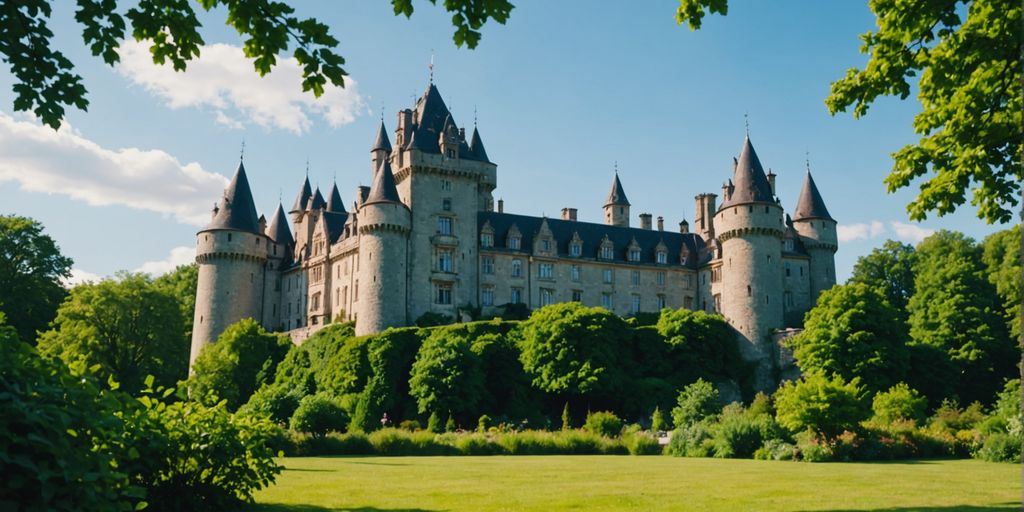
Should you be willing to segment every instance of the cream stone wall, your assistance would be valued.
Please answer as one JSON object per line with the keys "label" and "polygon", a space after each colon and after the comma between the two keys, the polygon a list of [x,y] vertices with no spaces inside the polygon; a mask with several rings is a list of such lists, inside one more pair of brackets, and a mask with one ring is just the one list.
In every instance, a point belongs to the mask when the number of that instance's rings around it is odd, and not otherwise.
{"label": "cream stone wall", "polygon": [[407,291],[409,273],[408,260],[409,226],[409,211],[402,203],[383,202],[363,205],[360,210],[359,239],[359,264],[357,275],[360,296],[356,309],[356,335],[378,333],[388,327],[409,325],[410,321],[407,307],[409,295]]}
{"label": "cream stone wall", "polygon": [[822,291],[830,289],[836,282],[834,255],[838,247],[836,222],[828,219],[810,219],[793,222],[794,227],[800,235],[808,252],[811,256],[809,269],[810,277],[810,302],[813,306]]}

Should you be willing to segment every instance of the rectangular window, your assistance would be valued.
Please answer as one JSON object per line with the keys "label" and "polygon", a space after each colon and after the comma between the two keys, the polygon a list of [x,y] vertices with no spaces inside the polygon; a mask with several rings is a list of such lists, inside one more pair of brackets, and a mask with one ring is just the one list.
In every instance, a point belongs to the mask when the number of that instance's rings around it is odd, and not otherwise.
{"label": "rectangular window", "polygon": [[666,264],[667,262],[667,253],[663,251],[659,251],[657,254],[657,263],[662,264]]}
{"label": "rectangular window", "polygon": [[450,191],[452,188],[452,184],[450,180],[442,180],[441,183],[441,190],[446,191]]}
{"label": "rectangular window", "polygon": [[601,306],[609,311],[613,311],[613,302],[611,293],[602,293],[601,300]]}
{"label": "rectangular window", "polygon": [[571,266],[571,271],[570,273],[571,277],[571,281],[575,282],[579,282],[581,279],[581,269],[580,265],[575,265],[575,264]]}
{"label": "rectangular window", "polygon": [[483,306],[493,306],[494,302],[494,287],[483,287],[481,294],[481,302]]}
{"label": "rectangular window", "polygon": [[490,233],[481,234],[481,246],[486,248],[493,247],[494,243],[494,235]]}
{"label": "rectangular window", "polygon": [[494,272],[494,261],[493,257],[489,256],[485,256],[481,258],[481,273],[488,275],[492,275]]}
{"label": "rectangular window", "polygon": [[794,304],[794,301],[792,292],[787,291],[784,295],[785,295],[785,303],[787,308],[793,308]]}
{"label": "rectangular window", "polygon": [[442,217],[437,218],[437,234],[448,235],[452,234],[452,217]]}
{"label": "rectangular window", "polygon": [[510,291],[510,303],[517,304],[522,303],[522,288],[518,287],[512,287]]}
{"label": "rectangular window", "polygon": [[656,284],[659,286],[663,286],[665,285],[666,277],[666,273],[664,272],[658,272],[656,275]]}
{"label": "rectangular window", "polygon": [[658,295],[657,298],[657,307],[659,311],[665,308],[666,308],[666,297],[663,295]]}
{"label": "rectangular window", "polygon": [[611,269],[603,269],[602,273],[603,281],[604,283],[608,283],[609,284],[613,282],[613,270]]}
{"label": "rectangular window", "polygon": [[453,272],[453,261],[452,252],[449,250],[439,250],[437,260],[437,270],[441,272]]}
{"label": "rectangular window", "polygon": [[442,207],[443,211],[451,211],[452,205],[452,203],[450,198],[444,198],[442,202]]}
{"label": "rectangular window", "polygon": [[508,248],[514,250],[519,250],[521,245],[521,239],[518,237],[511,237],[508,241]]}
{"label": "rectangular window", "polygon": [[572,293],[572,301],[577,302],[582,302],[582,293],[584,293],[580,290],[573,290]]}
{"label": "rectangular window", "polygon": [[547,252],[551,251],[550,246],[550,240],[545,239],[541,241],[541,247],[542,251]]}
{"label": "rectangular window", "polygon": [[641,300],[641,295],[632,295],[631,300],[632,298],[631,305],[631,313],[635,314],[640,312]]}
{"label": "rectangular window", "polygon": [[539,277],[542,279],[553,279],[553,264],[549,263],[540,263],[539,266]]}
{"label": "rectangular window", "polygon": [[789,261],[785,262],[785,276],[790,278],[791,274],[791,265]]}
{"label": "rectangular window", "polygon": [[640,272],[635,270],[631,272],[631,284],[634,286],[639,286],[640,284]]}
{"label": "rectangular window", "polygon": [[540,291],[541,306],[546,306],[554,303],[554,290],[543,288]]}
{"label": "rectangular window", "polygon": [[605,246],[601,248],[601,258],[606,259],[612,259],[613,257],[613,248],[608,246]]}
{"label": "rectangular window", "polygon": [[631,249],[629,252],[629,260],[635,262],[636,262],[640,261],[641,255],[641,251],[638,249]]}
{"label": "rectangular window", "polygon": [[571,256],[576,257],[581,256],[582,252],[582,244],[578,243],[573,243],[570,247],[570,252]]}
{"label": "rectangular window", "polygon": [[683,301],[684,307],[688,309],[692,309],[693,305],[693,298],[689,296],[685,296]]}
{"label": "rectangular window", "polygon": [[450,305],[452,302],[452,285],[448,283],[437,283],[435,286],[435,304]]}
{"label": "rectangular window", "polygon": [[721,295],[719,294],[715,294],[713,298],[714,298],[714,311],[716,312],[720,312],[721,310]]}
{"label": "rectangular window", "polygon": [[513,259],[511,267],[511,276],[515,278],[522,277],[522,261],[518,259]]}

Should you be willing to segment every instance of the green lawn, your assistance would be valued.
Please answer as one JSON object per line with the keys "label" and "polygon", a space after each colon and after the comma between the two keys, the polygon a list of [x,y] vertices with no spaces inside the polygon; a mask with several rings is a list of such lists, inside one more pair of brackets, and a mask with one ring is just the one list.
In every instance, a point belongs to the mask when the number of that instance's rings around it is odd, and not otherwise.
{"label": "green lawn", "polygon": [[807,463],[662,457],[606,456],[523,456],[453,457],[334,457],[282,459],[286,468],[274,486],[257,493],[258,510],[312,512],[331,510],[354,510],[370,512],[421,511],[681,510],[932,510],[1020,510],[1021,466],[968,460],[910,461],[887,463]]}

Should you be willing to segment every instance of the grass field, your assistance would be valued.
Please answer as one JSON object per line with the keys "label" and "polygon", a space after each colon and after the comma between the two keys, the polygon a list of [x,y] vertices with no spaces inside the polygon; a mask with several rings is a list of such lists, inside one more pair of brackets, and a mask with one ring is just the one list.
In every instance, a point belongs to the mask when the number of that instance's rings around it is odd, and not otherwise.
{"label": "grass field", "polygon": [[883,463],[807,463],[662,457],[606,456],[495,456],[491,457],[331,457],[282,459],[287,469],[279,476],[276,485],[257,493],[258,510],[304,512],[351,510],[368,512],[427,511],[678,510],[823,510],[952,511],[1021,510],[1021,466],[972,460],[910,461]]}

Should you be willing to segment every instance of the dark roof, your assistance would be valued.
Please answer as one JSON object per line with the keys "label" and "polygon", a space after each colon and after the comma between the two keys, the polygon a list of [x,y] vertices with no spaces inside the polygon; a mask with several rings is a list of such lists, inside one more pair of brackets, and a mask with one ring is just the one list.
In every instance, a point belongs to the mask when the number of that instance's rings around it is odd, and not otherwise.
{"label": "dark roof", "polygon": [[357,187],[357,198],[356,203],[360,205],[365,203],[369,195],[370,187],[361,185]]}
{"label": "dark roof", "polygon": [[392,147],[387,134],[385,126],[383,120],[380,125],[376,140],[373,147],[370,151],[383,150],[387,152],[392,152]]}
{"label": "dark roof", "polygon": [[735,165],[734,175],[732,179],[733,187],[729,197],[724,200],[720,208],[746,203],[757,202],[775,203],[770,184],[749,138],[746,137],[738,160]]}
{"label": "dark roof", "polygon": [[597,260],[621,263],[634,263],[627,261],[627,249],[635,238],[641,250],[640,264],[655,264],[658,244],[663,242],[668,253],[669,265],[680,265],[680,255],[685,252],[688,256],[683,265],[695,269],[711,260],[712,255],[705,247],[705,242],[698,234],[619,227],[609,225],[485,211],[478,213],[478,225],[482,228],[487,222],[494,231],[494,249],[507,250],[507,234],[514,224],[522,235],[520,252],[531,254],[535,237],[539,232],[542,224],[546,221],[556,241],[556,249],[559,256],[569,257],[569,246],[576,232],[582,241],[582,260],[596,260],[602,242],[606,236],[614,245],[614,256],[612,260]]}
{"label": "dark roof", "polygon": [[363,205],[381,202],[400,202],[393,173],[389,162],[385,159],[380,168],[375,174],[374,180],[369,193]]}
{"label": "dark roof", "polygon": [[292,245],[294,242],[282,205],[279,204],[275,212],[267,231],[267,235],[277,243],[284,245]]}
{"label": "dark roof", "polygon": [[211,222],[206,229],[229,229],[256,233],[260,233],[258,216],[243,164],[240,162],[234,176],[225,191],[222,199]]}
{"label": "dark roof", "polygon": [[333,185],[326,204],[326,209],[328,212],[341,213],[346,213],[346,211],[337,186],[335,182]]}
{"label": "dark roof", "polygon": [[327,233],[331,243],[336,243],[340,238],[344,231],[344,227],[349,215],[343,212],[332,212],[328,211],[323,214],[323,218],[327,228]]}
{"label": "dark roof", "polygon": [[[436,87],[432,82],[416,104],[413,113],[414,130],[409,140],[408,147],[431,153],[441,153],[438,143],[440,135],[445,125],[445,121],[450,118],[451,114]],[[450,121],[454,124],[454,120]]]}
{"label": "dark roof", "polygon": [[327,204],[322,195],[318,186],[307,204],[307,210],[314,210],[321,209],[325,208]]}
{"label": "dark roof", "polygon": [[478,129],[474,127],[470,145],[470,153],[473,159],[479,161],[490,162],[480,136]]}
{"label": "dark roof", "polygon": [[805,174],[805,178],[794,213],[794,220],[799,220],[817,218],[834,220],[830,215],[811,175],[810,170]]}
{"label": "dark roof", "polygon": [[617,173],[616,173],[613,180],[608,197],[604,206],[615,205],[622,205],[629,206],[630,204],[626,196],[620,180]]}
{"label": "dark roof", "polygon": [[290,212],[293,213],[304,210],[312,194],[310,184],[307,176],[304,181],[297,196],[294,204]]}

